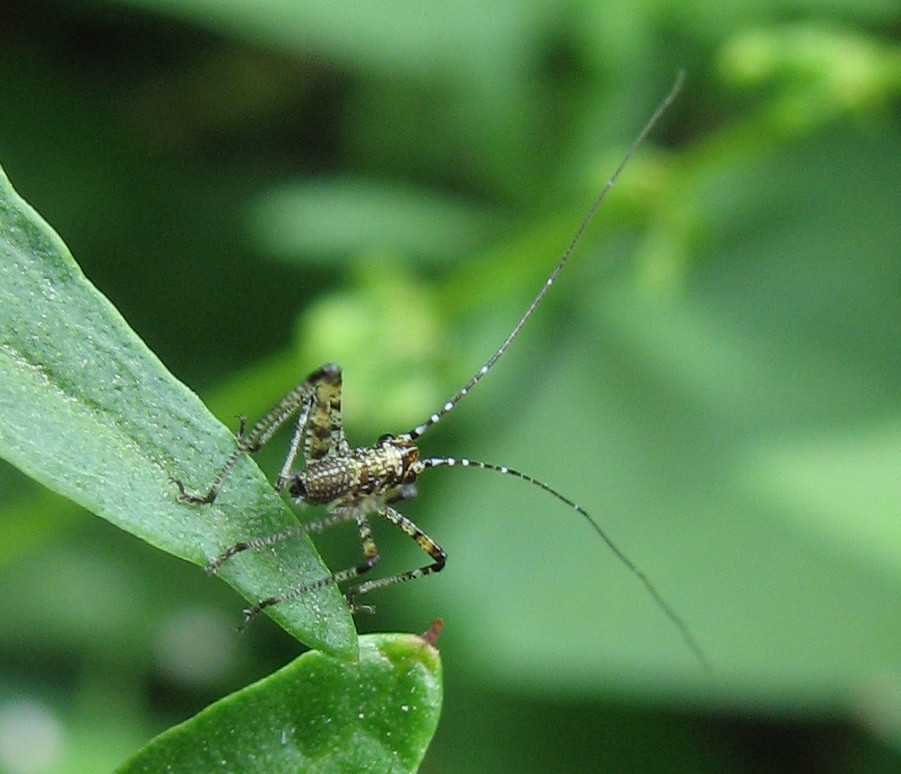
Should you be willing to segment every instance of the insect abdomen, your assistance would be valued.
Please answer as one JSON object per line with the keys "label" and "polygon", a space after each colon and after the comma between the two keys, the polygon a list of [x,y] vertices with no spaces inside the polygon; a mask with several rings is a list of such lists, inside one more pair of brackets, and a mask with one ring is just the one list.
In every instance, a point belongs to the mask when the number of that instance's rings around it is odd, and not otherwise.
{"label": "insect abdomen", "polygon": [[345,500],[352,501],[368,495],[389,497],[399,487],[412,483],[417,476],[411,466],[417,456],[415,447],[400,448],[391,443],[384,443],[377,446],[358,449],[348,456],[327,458],[313,462],[292,477],[289,489],[291,496],[309,505],[325,505]]}

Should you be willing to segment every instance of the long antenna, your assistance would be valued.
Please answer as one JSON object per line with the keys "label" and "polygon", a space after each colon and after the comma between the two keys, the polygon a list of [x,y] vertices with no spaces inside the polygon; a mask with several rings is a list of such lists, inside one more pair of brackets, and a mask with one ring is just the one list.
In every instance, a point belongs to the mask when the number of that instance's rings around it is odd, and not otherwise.
{"label": "long antenna", "polygon": [[465,458],[424,458],[420,462],[422,468],[451,467],[472,467],[495,472],[523,480],[541,489],[562,502],[583,516],[608,547],[633,575],[637,577],[663,613],[678,630],[686,644],[706,670],[710,670],[710,663],[704,651],[691,632],[687,625],[664,598],[641,569],[618,547],[594,518],[582,507],[547,484],[515,469]]}
{"label": "long antenna", "polygon": [[[555,268],[516,325],[492,356],[454,396],[424,422],[399,438],[413,442],[446,416],[492,368],[501,357],[540,304],[575,250],[588,226],[618,178],[634,154],[678,95],[684,80],[684,73],[680,70],[672,87],[632,144],[586,214]],[[683,620],[663,597],[642,570],[623,552],[594,518],[578,504],[543,482],[512,468],[463,458],[444,457],[421,458],[417,464],[420,469],[443,467],[473,467],[496,472],[518,478],[538,487],[582,515],[607,546],[622,563],[643,585],[658,607],[678,630],[686,644],[706,670],[710,670],[710,665],[705,653]]]}
{"label": "long antenna", "polygon": [[618,166],[601,191],[588,211],[557,265],[523,315],[516,325],[493,355],[453,397],[437,412],[433,414],[424,422],[401,436],[405,440],[414,441],[443,419],[491,369],[504,353],[534,312],[558,277],[577,246],[591,221],[623,170],[638,148],[644,141],[662,116],[671,105],[681,89],[684,79],[684,71],[679,71],[675,82],[670,91],[655,111],[620,162]]}

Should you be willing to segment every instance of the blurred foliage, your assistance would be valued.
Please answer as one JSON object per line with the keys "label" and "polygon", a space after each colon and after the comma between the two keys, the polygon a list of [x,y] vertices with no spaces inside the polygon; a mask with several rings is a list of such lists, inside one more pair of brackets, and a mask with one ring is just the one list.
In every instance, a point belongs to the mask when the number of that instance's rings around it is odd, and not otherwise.
{"label": "blurred foliage", "polygon": [[[650,599],[571,511],[522,483],[475,472],[437,471],[404,509],[449,551],[449,567],[438,577],[373,596],[380,612],[361,627],[420,631],[440,616],[447,694],[442,720],[422,771],[893,771],[901,765],[901,490],[893,473],[901,467],[901,119],[897,6],[887,0],[744,3],[552,3],[546,0],[341,4],[294,0],[13,2],[0,10],[0,160],[17,190],[60,232],[84,270],[159,357],[233,428],[235,414],[260,415],[303,375],[326,360],[344,367],[346,424],[353,443],[409,428],[440,406],[489,356],[533,296],[621,154],[682,66],[689,76],[681,98],[621,179],[559,284],[497,369],[423,444],[425,454],[465,455],[518,467],[562,490],[593,513],[685,618],[714,664],[703,673]],[[91,772],[114,768],[154,734],[292,659],[298,644],[266,620],[235,637],[242,601],[224,585],[74,507],[5,465],[0,471],[0,660],[0,768],[12,772]],[[419,562],[415,549],[387,530],[379,532],[386,571]],[[317,538],[331,565],[356,561],[353,530]],[[279,448],[259,461],[274,476]]]}

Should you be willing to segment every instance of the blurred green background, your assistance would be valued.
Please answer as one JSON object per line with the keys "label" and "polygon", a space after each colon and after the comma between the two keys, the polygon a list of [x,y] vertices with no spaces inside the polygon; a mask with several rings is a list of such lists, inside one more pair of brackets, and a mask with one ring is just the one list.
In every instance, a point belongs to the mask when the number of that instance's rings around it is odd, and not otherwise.
{"label": "blurred green background", "polygon": [[[256,418],[313,367],[334,360],[345,369],[345,422],[352,444],[408,429],[438,408],[490,356],[538,289],[596,194],[681,67],[688,73],[684,92],[614,189],[566,273],[495,372],[421,444],[426,455],[470,456],[530,472],[587,507],[685,619],[714,666],[706,674],[642,588],[573,511],[521,482],[476,471],[435,471],[403,510],[447,549],[450,563],[440,576],[373,595],[379,615],[359,619],[361,630],[422,631],[441,616],[447,703],[423,772],[876,772],[901,770],[901,72],[898,7],[892,0],[602,3],[540,0],[342,4],[312,0],[140,0],[79,3],[11,0],[0,9],[0,160],[16,188],[60,233],[87,274],[176,375],[201,394],[229,427],[238,412]],[[267,619],[236,636],[242,601],[223,584],[85,513],[3,464],[0,480],[0,772],[94,772],[112,768],[156,733],[291,659],[301,648]],[[422,563],[410,542],[386,529],[378,531],[386,572]],[[317,540],[335,568],[359,556],[353,529]],[[259,461],[274,477],[283,449],[268,449]]]}

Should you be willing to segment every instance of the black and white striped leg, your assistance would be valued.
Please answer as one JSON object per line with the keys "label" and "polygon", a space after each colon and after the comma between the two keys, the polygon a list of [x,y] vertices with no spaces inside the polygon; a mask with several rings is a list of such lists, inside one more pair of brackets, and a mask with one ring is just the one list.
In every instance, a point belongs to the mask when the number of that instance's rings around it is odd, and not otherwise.
{"label": "black and white striped leg", "polygon": [[311,583],[292,589],[285,593],[262,600],[251,608],[244,610],[244,618],[238,630],[243,630],[255,616],[267,608],[323,587],[342,583],[357,577],[371,570],[379,562],[379,553],[371,531],[371,527],[365,515],[353,508],[339,508],[325,518],[276,535],[237,545],[232,553],[226,552],[224,558],[247,548],[261,548],[286,539],[313,532],[318,532],[333,525],[351,520],[356,522],[363,550],[363,561],[358,565],[336,573]]}
{"label": "black and white striped leg", "polygon": [[365,582],[347,591],[345,595],[352,612],[370,608],[366,606],[357,606],[354,600],[359,596],[373,590],[398,583],[416,579],[432,573],[440,572],[445,565],[447,556],[444,550],[431,538],[413,522],[388,505],[377,511],[382,517],[399,528],[408,536],[414,540],[421,549],[433,559],[433,563],[422,567],[390,576]]}
{"label": "black and white striped leg", "polygon": [[265,445],[280,427],[296,413],[301,412],[288,457],[279,477],[276,489],[284,487],[287,472],[297,455],[300,442],[312,406],[321,392],[340,392],[342,380],[340,369],[336,365],[328,364],[313,372],[285,396],[261,419],[245,433],[245,419],[241,416],[239,429],[236,435],[237,446],[218,472],[206,494],[202,495],[188,493],[179,479],[171,479],[179,489],[178,500],[183,503],[195,505],[210,504],[215,500],[223,484],[243,454],[253,454]]}

